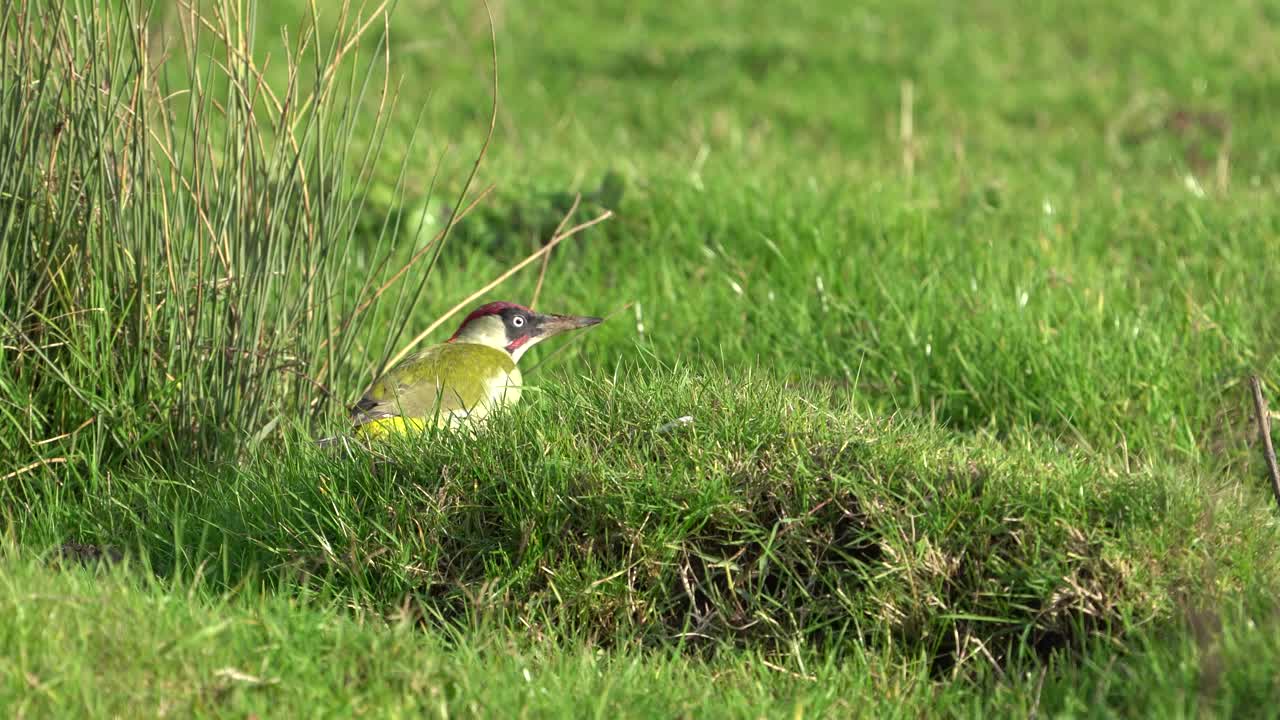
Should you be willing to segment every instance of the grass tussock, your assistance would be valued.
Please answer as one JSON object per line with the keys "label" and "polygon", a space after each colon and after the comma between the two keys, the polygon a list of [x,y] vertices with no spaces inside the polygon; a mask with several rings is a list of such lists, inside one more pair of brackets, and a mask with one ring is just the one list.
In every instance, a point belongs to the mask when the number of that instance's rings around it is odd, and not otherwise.
{"label": "grass tussock", "polygon": [[[351,14],[338,29],[321,33],[312,19],[290,39],[294,51],[284,57],[286,82],[272,87],[247,36],[254,22],[236,2],[172,9],[164,23],[141,4],[82,1],[9,4],[0,31],[4,51],[5,95],[0,121],[0,223],[4,226],[0,311],[5,351],[0,371],[6,463],[33,469],[53,463],[97,467],[158,453],[209,454],[268,437],[284,423],[319,417],[332,407],[331,385],[355,386],[370,370],[351,350],[369,339],[364,330],[376,289],[405,259],[401,236],[416,236],[422,225],[403,231],[390,221],[354,240],[380,147],[381,125],[359,146],[353,141],[356,118],[393,107],[394,95],[372,72],[386,45],[368,37],[383,17]],[[391,304],[412,302],[429,273],[419,273],[381,298]]]}

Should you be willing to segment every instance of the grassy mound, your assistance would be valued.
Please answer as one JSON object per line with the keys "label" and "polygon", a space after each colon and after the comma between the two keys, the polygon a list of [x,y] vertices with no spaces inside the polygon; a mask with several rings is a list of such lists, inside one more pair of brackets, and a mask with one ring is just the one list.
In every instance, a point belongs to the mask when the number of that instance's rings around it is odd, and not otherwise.
{"label": "grassy mound", "polygon": [[495,620],[612,645],[746,646],[779,649],[800,645],[840,650],[859,645],[898,648],[904,657],[927,656],[937,672],[973,661],[1002,664],[1019,654],[1038,655],[1152,621],[1180,617],[1184,590],[1208,571],[1222,588],[1275,580],[1275,563],[1258,561],[1278,539],[1264,512],[1206,497],[1203,485],[1152,471],[1126,473],[1070,450],[966,438],[908,421],[868,419],[842,403],[746,374],[733,380],[699,370],[649,368],[546,385],[539,401],[499,417],[476,437],[434,433],[374,452],[274,451],[234,466],[122,478],[66,506],[83,532],[75,541],[143,549],[154,570],[179,578],[195,572],[220,587],[262,586],[345,602],[382,613],[406,611],[431,624],[470,626]]}

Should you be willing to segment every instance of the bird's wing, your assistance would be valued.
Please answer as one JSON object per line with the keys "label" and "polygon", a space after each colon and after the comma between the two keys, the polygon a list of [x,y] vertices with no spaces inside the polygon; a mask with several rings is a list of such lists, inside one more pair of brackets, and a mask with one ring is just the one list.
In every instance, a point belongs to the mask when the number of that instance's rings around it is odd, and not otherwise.
{"label": "bird's wing", "polygon": [[358,425],[390,417],[428,418],[449,414],[468,414],[474,409],[491,401],[495,382],[501,382],[501,375],[515,372],[515,364],[507,353],[484,345],[461,343],[452,343],[434,346],[410,357],[380,378],[352,409],[353,422]]}

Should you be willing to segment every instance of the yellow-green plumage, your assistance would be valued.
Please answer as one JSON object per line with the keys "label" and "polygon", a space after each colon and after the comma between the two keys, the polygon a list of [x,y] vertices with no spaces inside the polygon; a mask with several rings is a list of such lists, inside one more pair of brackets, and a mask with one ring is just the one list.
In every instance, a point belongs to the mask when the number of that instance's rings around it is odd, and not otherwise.
{"label": "yellow-green plumage", "polygon": [[[358,435],[371,439],[431,426],[451,428],[481,420],[497,409],[516,402],[520,399],[522,378],[516,364],[527,350],[543,340],[566,331],[593,326],[601,322],[601,318],[539,313],[520,305],[507,302],[493,302],[475,309],[447,342],[429,348],[407,359],[379,378],[352,409],[352,418]],[[327,438],[317,441],[323,446],[332,445],[338,438]]]}
{"label": "yellow-green plumage", "polygon": [[458,425],[467,420],[479,420],[496,408],[519,401],[522,378],[514,360],[507,352],[484,344],[459,342],[434,346],[407,359],[377,381],[354,408],[353,416],[362,434],[368,437],[378,437],[412,428],[419,429],[431,424],[441,427]]}

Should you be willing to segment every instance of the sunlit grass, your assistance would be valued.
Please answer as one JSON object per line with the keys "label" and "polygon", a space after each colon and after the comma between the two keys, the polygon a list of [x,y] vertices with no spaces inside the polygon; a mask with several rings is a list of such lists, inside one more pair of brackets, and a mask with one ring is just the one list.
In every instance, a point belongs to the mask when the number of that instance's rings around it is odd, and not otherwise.
{"label": "sunlit grass", "polygon": [[[1277,524],[1261,471],[1245,378],[1256,372],[1276,395],[1280,248],[1269,96],[1275,26],[1257,6],[1053,4],[1022,14],[993,1],[951,8],[870,4],[555,7],[492,3],[499,59],[498,122],[473,189],[495,189],[453,229],[435,264],[433,245],[488,133],[492,78],[489,16],[481,4],[403,1],[389,17],[319,8],[318,33],[292,3],[216,4],[195,44],[189,11],[163,5],[140,35],[130,17],[85,4],[6,14],[0,133],[0,321],[0,515],[8,544],[0,579],[0,699],[34,714],[117,714],[133,703],[178,714],[325,712],[661,716],[1239,713],[1276,691],[1264,668],[1274,654]],[[600,328],[529,354],[525,399],[473,437],[431,433],[372,451],[313,447],[314,436],[345,431],[343,406],[358,397],[378,367],[455,304],[544,244],[580,192],[579,222],[611,209],[615,217],[556,246],[540,281],[536,263],[482,299],[538,300],[545,310],[610,316]],[[49,569],[57,549],[127,559],[106,574]]]}

